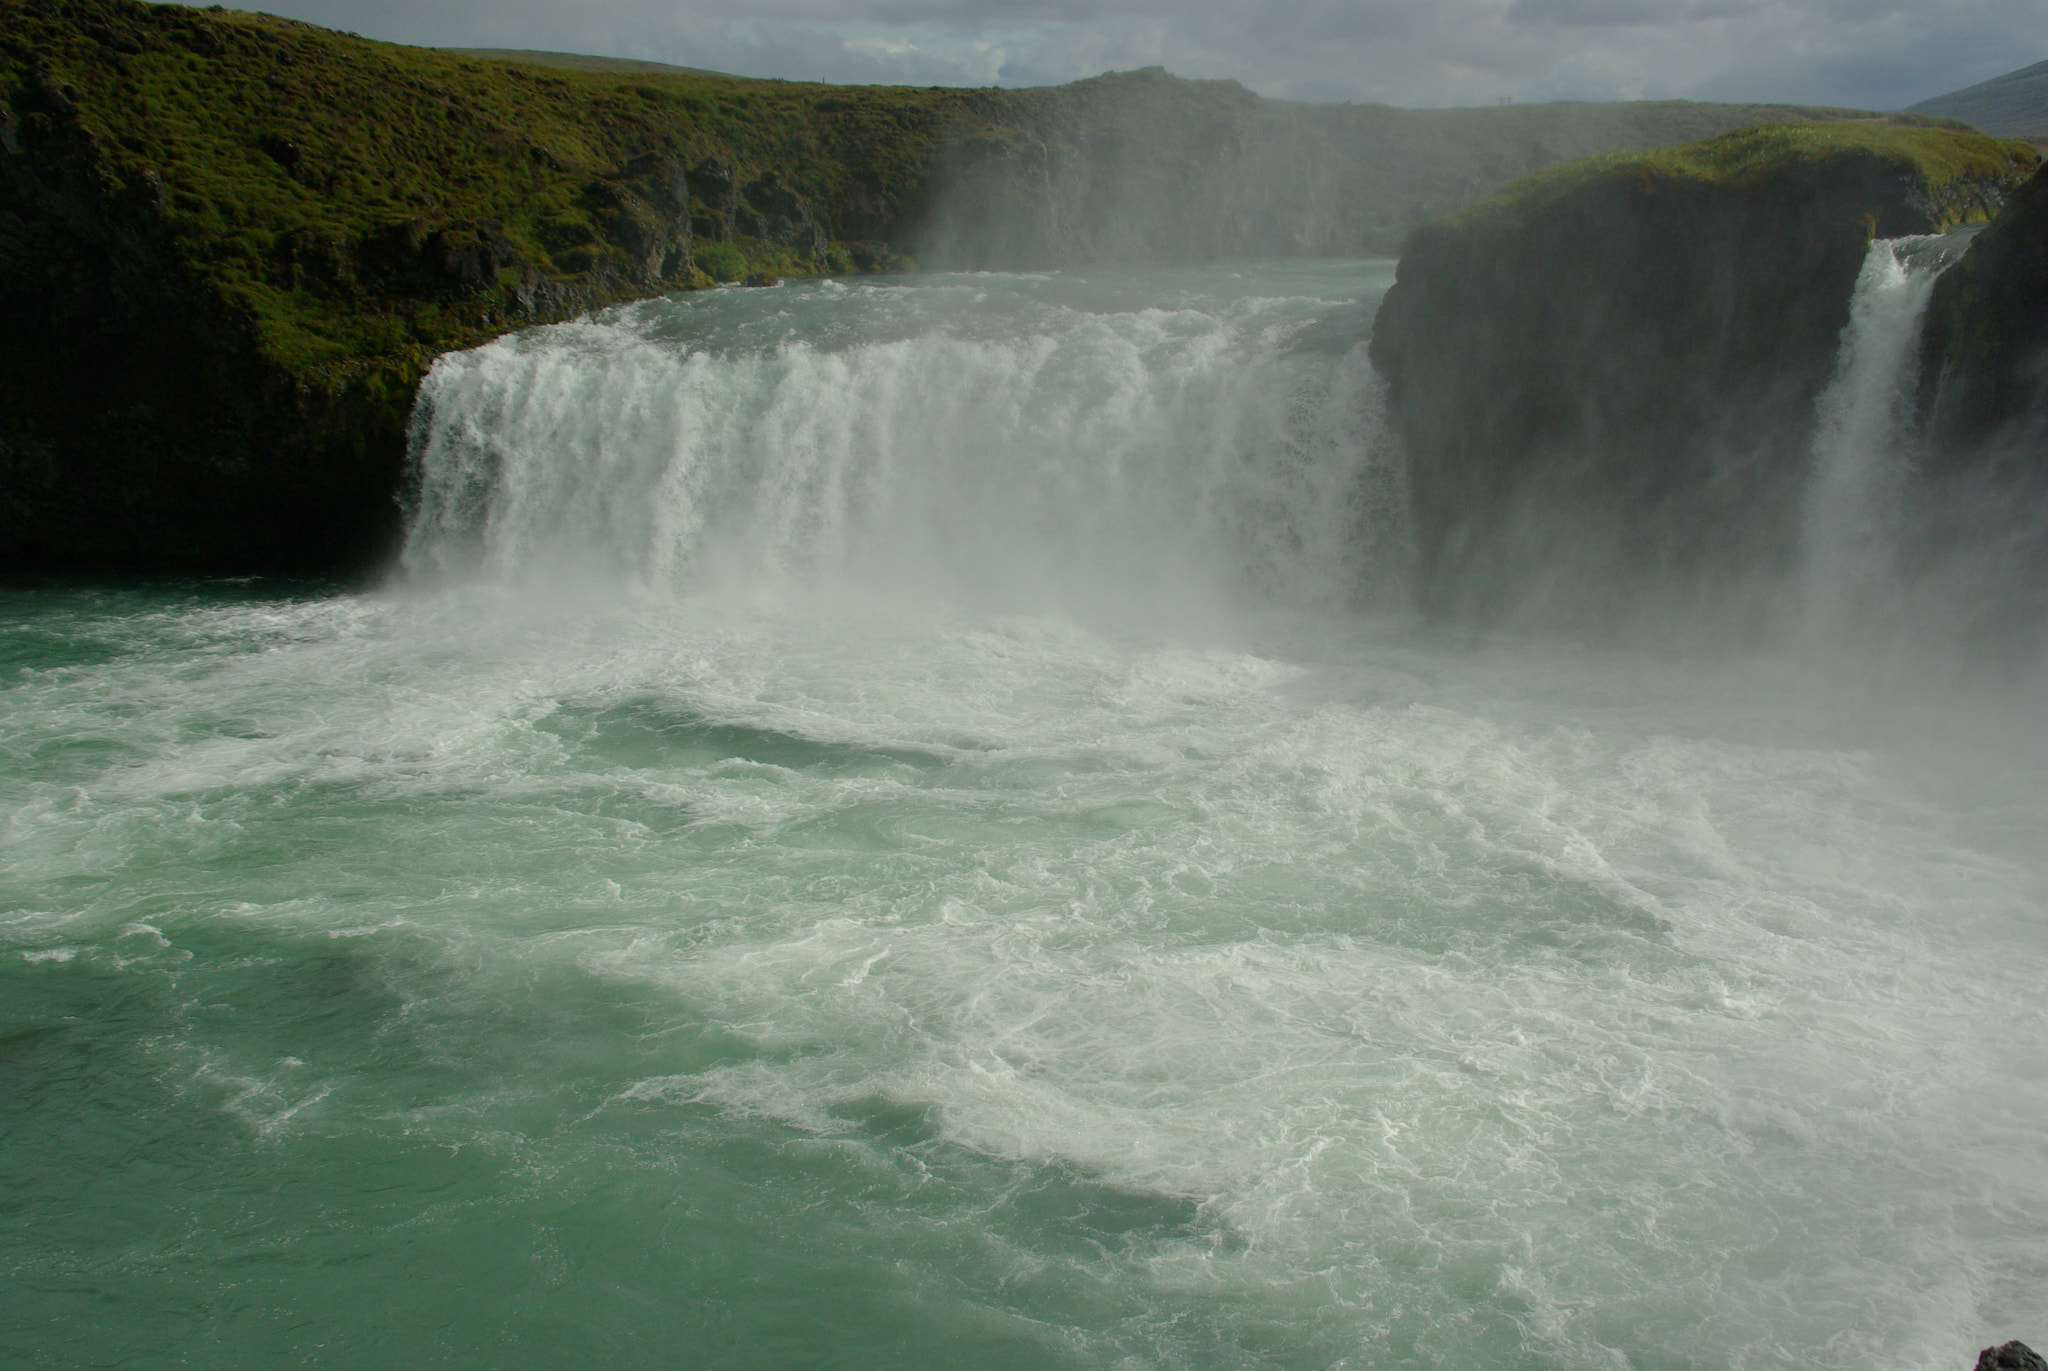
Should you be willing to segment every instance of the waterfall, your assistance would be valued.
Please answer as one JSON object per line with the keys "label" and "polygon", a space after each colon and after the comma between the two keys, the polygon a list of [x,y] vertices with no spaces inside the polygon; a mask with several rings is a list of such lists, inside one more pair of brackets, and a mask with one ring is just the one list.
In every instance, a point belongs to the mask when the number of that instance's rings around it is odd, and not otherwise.
{"label": "waterfall", "polygon": [[1873,241],[1855,287],[1849,321],[1842,334],[1834,375],[1818,402],[1812,473],[1805,516],[1805,563],[1798,586],[1801,631],[1808,639],[1841,640],[1880,623],[1896,590],[1898,553],[1906,514],[1904,498],[1912,461],[1914,392],[1920,325],[1937,276],[1961,253],[1961,234]]}
{"label": "waterfall", "polygon": [[423,386],[414,428],[417,498],[405,560],[412,571],[526,579],[585,573],[670,589],[749,588],[959,597],[1006,604],[1222,595],[1288,604],[1342,605],[1399,558],[1401,506],[1374,377],[1355,350],[1362,328],[1329,345],[1330,324],[1362,313],[1359,304],[1303,298],[1187,298],[1170,307],[1129,308],[1088,298],[1072,280],[953,278],[920,285],[815,285],[658,302],[587,321],[531,331],[440,360]]}

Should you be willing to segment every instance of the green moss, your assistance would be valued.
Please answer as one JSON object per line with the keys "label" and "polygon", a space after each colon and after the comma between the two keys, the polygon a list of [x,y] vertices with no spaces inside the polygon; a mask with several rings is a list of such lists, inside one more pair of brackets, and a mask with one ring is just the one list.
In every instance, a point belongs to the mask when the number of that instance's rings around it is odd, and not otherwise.
{"label": "green moss", "polygon": [[696,254],[697,265],[716,282],[729,282],[739,280],[748,274],[749,265],[746,254],[733,244],[715,243],[700,249]]}
{"label": "green moss", "polygon": [[[1449,220],[1455,227],[1510,226],[1596,182],[1679,183],[1746,188],[1855,160],[1880,162],[1912,178],[1943,205],[1938,218],[1944,228],[1988,218],[1997,202],[1974,192],[1983,185],[2017,187],[2041,161],[2041,153],[2026,142],[1989,137],[1951,120],[1922,116],[1892,116],[1831,122],[1763,125],[1669,148],[1587,156],[1533,173],[1474,203]],[[1971,193],[1947,195],[1953,189]]]}

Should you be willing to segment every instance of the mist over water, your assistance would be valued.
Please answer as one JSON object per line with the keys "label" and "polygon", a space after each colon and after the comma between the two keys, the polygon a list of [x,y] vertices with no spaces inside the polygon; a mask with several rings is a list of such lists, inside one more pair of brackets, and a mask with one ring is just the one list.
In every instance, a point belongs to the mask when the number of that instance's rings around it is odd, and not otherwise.
{"label": "mist over water", "polygon": [[15,593],[1,614],[0,1183],[6,1185],[4,1361],[52,1341],[102,1363],[1034,1367],[1962,1367],[1984,1343],[2048,1329],[2048,932],[2048,747],[2032,685],[1868,691],[1846,624],[1879,619],[1902,455],[1891,420],[1916,296],[1914,249],[1874,255],[1817,449],[1798,635],[1741,656],[1465,633],[1408,619],[1401,485],[1361,346],[1389,267],[1354,264],[729,290],[634,307],[443,359],[417,415],[418,503],[402,575],[375,594],[209,584]]}

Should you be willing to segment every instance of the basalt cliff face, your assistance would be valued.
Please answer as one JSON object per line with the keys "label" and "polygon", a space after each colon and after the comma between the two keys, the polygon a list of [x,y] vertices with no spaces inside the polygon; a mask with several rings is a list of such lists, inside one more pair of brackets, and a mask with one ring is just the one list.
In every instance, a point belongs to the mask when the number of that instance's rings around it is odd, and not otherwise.
{"label": "basalt cliff face", "polygon": [[2048,476],[2048,169],[2030,179],[1936,284],[1923,329],[1921,386],[1931,464],[1944,470],[1990,462],[2027,465]]}
{"label": "basalt cliff face", "polygon": [[1958,595],[1981,607],[1972,630],[1985,650],[2022,657],[2039,651],[2048,632],[2048,168],[2025,184],[1935,284],[1922,328],[1919,387],[1922,434],[1913,497],[1922,514],[1914,552],[1923,572],[1955,582]]}
{"label": "basalt cliff face", "polygon": [[380,44],[264,15],[117,0],[0,0],[0,565],[269,570],[367,568],[389,551],[399,530],[407,421],[420,378],[438,354],[606,304],[722,282],[924,265],[1011,268],[1113,260],[1198,260],[1390,250],[1411,227],[1533,168],[1593,149],[1652,146],[1812,110],[1677,103],[1420,112],[1266,102],[1234,85],[1133,72],[1040,91],[845,88],[605,66],[569,68]]}
{"label": "basalt cliff face", "polygon": [[1370,355],[1386,380],[1407,457],[1419,551],[1419,591],[1427,613],[1487,622],[1546,622],[1610,628],[1684,607],[1761,605],[1795,558],[1819,395],[1829,376],[1870,239],[1930,232],[1988,217],[2035,167],[2034,149],[1959,130],[1863,122],[1753,130],[1649,156],[1598,158],[1545,172],[1414,236],[1376,322]]}

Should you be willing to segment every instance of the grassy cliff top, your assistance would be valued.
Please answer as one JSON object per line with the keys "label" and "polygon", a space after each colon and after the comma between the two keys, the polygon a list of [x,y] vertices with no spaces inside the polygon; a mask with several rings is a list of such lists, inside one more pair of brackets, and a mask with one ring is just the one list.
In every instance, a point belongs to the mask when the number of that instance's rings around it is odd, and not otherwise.
{"label": "grassy cliff top", "polygon": [[1770,125],[1738,130],[1701,141],[1646,151],[1596,154],[1535,172],[1472,204],[1449,221],[1456,228],[1513,227],[1532,214],[1597,184],[1663,182],[1756,189],[1805,174],[1873,162],[1898,170],[1942,207],[1943,227],[1987,217],[1995,204],[1976,194],[1947,194],[1953,190],[1990,186],[2007,190],[2022,183],[2042,160],[2040,152],[2024,141],[1990,137],[1958,122],[1929,116],[1896,115],[1830,122]]}
{"label": "grassy cliff top", "polygon": [[636,159],[727,160],[740,180],[771,171],[808,203],[838,207],[832,238],[890,240],[923,199],[945,126],[962,113],[962,92],[828,87],[697,75],[562,69],[375,42],[268,15],[112,0],[0,0],[0,120],[15,147],[81,139],[120,192],[151,201],[195,276],[254,318],[265,352],[294,371],[414,347],[435,351],[486,336],[507,304],[487,289],[461,306],[381,288],[365,275],[365,248],[397,235],[475,234],[479,226],[544,280],[589,282],[618,252],[605,198],[592,184],[630,176]]}

